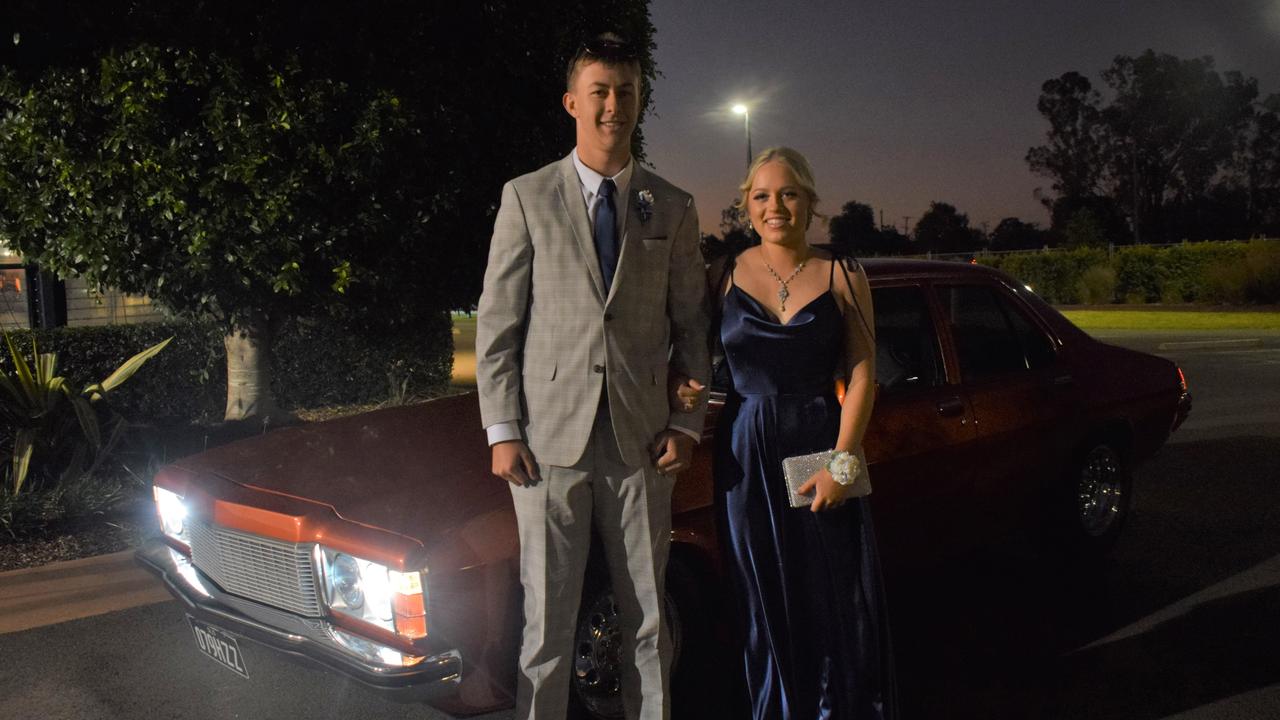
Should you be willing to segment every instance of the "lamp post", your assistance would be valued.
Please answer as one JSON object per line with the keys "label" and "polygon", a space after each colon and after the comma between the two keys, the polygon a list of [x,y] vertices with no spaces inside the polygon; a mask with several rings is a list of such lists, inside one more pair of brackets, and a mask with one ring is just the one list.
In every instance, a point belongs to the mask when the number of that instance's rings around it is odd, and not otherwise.
{"label": "lamp post", "polygon": [[747,166],[749,168],[753,159],[749,117],[749,108],[743,104],[735,104],[732,108],[733,114],[743,115],[747,147]]}

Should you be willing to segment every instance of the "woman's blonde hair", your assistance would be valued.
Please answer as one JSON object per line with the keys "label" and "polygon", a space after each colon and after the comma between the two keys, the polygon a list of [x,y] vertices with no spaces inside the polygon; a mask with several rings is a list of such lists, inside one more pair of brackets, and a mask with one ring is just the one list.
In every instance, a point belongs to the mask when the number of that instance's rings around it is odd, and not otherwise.
{"label": "woman's blonde hair", "polygon": [[806,221],[811,222],[813,216],[825,217],[814,210],[819,199],[816,191],[814,178],[810,165],[804,156],[796,150],[785,146],[779,146],[766,149],[758,154],[751,163],[744,181],[738,188],[740,194],[733,206],[741,217],[745,214],[748,198],[756,174],[764,164],[775,161],[781,162],[789,168],[796,179],[800,187],[808,196],[810,216]]}

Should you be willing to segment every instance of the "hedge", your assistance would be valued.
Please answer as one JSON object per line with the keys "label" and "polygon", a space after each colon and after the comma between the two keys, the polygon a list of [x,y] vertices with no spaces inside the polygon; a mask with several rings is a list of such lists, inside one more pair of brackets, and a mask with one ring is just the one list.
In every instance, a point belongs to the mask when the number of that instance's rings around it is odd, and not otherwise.
{"label": "hedge", "polygon": [[[41,352],[58,352],[60,372],[76,387],[103,379],[131,355],[172,335],[174,341],[111,396],[111,404],[130,420],[155,423],[216,421],[222,417],[226,398],[226,363],[221,328],[211,323],[168,322],[127,325],[44,329],[10,332],[22,351],[28,354],[30,338],[33,334]],[[422,396],[440,393],[449,383],[452,366],[452,335],[449,315],[442,313],[433,321],[404,332],[345,331],[331,322],[298,319],[283,326],[273,346],[273,391],[284,408],[311,408],[339,404],[379,402],[395,395]],[[0,354],[0,367],[10,368],[7,352]]]}
{"label": "hedge", "polygon": [[1147,303],[1244,303],[1267,304],[1280,303],[1280,240],[1260,239],[1248,241],[1189,242],[1168,246],[1123,246],[1110,251],[1092,248],[1001,254],[979,255],[976,261],[1002,270],[1030,286],[1048,302],[1059,304],[1110,302]]}

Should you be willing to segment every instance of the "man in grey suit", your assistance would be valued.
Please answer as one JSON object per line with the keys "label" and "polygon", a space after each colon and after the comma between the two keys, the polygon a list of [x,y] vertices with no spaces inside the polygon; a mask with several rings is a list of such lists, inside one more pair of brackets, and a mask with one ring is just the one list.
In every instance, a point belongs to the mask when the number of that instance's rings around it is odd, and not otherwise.
{"label": "man in grey suit", "polygon": [[477,320],[477,377],[483,423],[489,436],[494,474],[508,481],[518,519],[525,621],[519,671],[516,717],[561,720],[566,716],[575,627],[593,526],[599,535],[617,600],[622,644],[622,696],[628,718],[668,718],[671,651],[663,614],[664,577],[670,542],[671,495],[676,473],[687,466],[702,426],[705,404],[691,414],[669,411],[668,371],[706,381],[709,374],[705,277],[698,247],[698,223],[692,197],[634,162],[630,144],[641,107],[642,79],[637,53],[614,35],[605,35],[584,44],[569,64],[563,107],[575,120],[577,146],[568,157],[506,183],[495,224]]}

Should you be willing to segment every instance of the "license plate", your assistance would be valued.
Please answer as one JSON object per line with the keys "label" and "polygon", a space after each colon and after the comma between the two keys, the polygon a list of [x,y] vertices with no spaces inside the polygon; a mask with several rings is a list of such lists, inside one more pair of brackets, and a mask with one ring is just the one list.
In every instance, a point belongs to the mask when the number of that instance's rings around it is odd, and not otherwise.
{"label": "license plate", "polygon": [[198,646],[204,654],[220,664],[247,679],[248,675],[243,656],[240,651],[236,637],[222,629],[191,617],[187,616]]}

